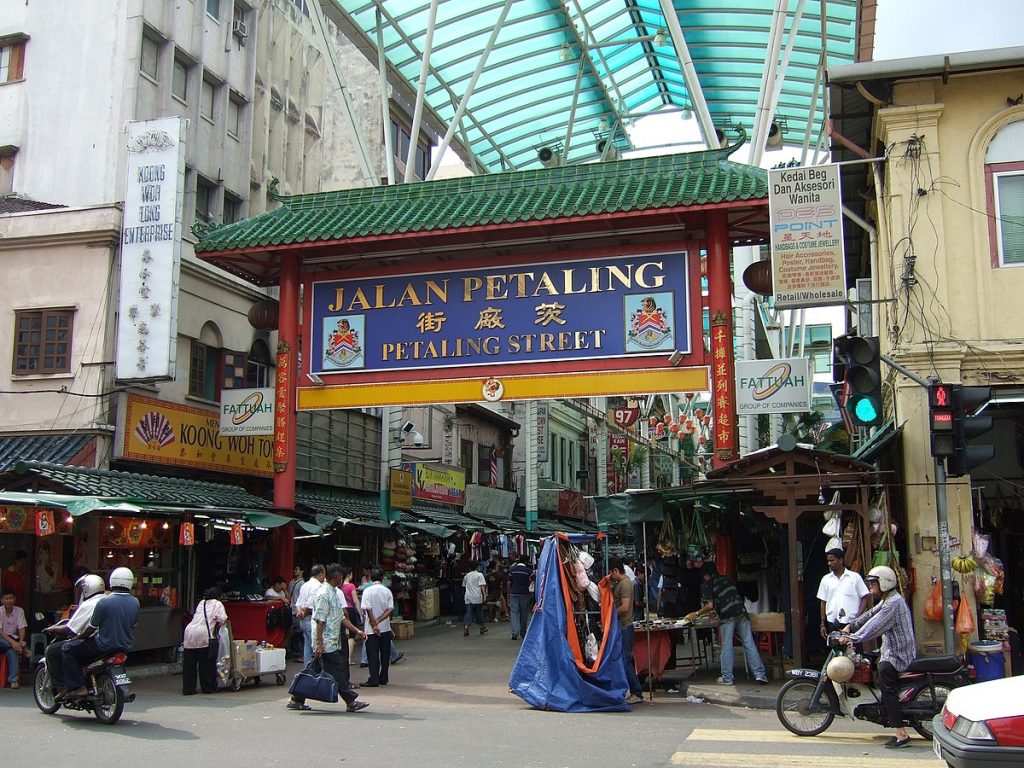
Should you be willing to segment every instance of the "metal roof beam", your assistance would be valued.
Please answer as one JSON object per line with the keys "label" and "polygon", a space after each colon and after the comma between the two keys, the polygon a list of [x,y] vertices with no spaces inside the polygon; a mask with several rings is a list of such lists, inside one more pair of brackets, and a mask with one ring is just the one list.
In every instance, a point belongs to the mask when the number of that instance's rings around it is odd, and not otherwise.
{"label": "metal roof beam", "polygon": [[464,115],[470,98],[483,71],[494,44],[511,7],[513,0],[505,0],[501,13],[481,54],[476,68],[464,94],[460,102],[438,149],[435,161],[427,175],[425,180],[429,181],[433,179],[455,132],[461,124]]}
{"label": "metal roof beam", "polygon": [[411,138],[403,182],[408,184],[412,179],[415,168],[415,157],[419,144],[419,132],[422,116],[426,86],[426,82],[430,68],[430,58],[439,0],[431,0],[423,52],[422,51],[419,79],[410,134]]}
{"label": "metal roof beam", "polygon": [[718,148],[719,144],[712,119],[680,24],[672,0],[658,0],[668,26],[668,30],[679,61],[689,97],[706,145],[710,148]]}
{"label": "metal roof beam", "polygon": [[395,184],[395,167],[394,148],[392,144],[392,133],[390,127],[391,120],[387,81],[386,56],[383,46],[383,33],[382,16],[380,10],[376,8],[375,12],[376,22],[376,34],[378,53],[378,67],[379,87],[382,109],[382,121],[384,136],[386,170],[388,184]]}
{"label": "metal roof beam", "polygon": [[[570,33],[581,53],[581,61],[585,62],[591,74],[601,86],[610,113],[615,121],[621,121],[619,106],[610,97],[604,85],[603,79],[587,52],[587,46],[584,40],[579,35],[568,8],[563,0],[556,0],[566,21],[565,30]],[[581,17],[582,22],[585,22],[585,17]],[[581,79],[578,75],[577,80]]]}

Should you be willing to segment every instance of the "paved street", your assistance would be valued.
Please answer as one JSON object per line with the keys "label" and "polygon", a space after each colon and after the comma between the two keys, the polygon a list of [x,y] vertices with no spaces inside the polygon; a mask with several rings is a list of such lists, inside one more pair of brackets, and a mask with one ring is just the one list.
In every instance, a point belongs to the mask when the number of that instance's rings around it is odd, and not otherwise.
{"label": "paved street", "polygon": [[[419,630],[416,639],[399,642],[407,657],[392,670],[390,686],[360,692],[372,706],[359,714],[345,714],[342,704],[320,705],[307,714],[285,710],[285,687],[246,684],[240,692],[182,698],[178,676],[141,680],[135,686],[138,697],[117,726],[105,727],[82,713],[43,715],[35,708],[30,688],[0,690],[0,718],[5,736],[4,764],[34,766],[44,764],[149,768],[177,768],[194,762],[223,768],[289,765],[343,765],[436,768],[458,765],[545,768],[664,766],[705,766],[709,768],[768,768],[772,766],[811,766],[842,760],[859,768],[894,766],[940,768],[927,742],[916,740],[913,747],[894,755],[880,746],[888,734],[860,723],[838,722],[825,737],[798,740],[780,727],[772,711],[689,703],[680,695],[660,694],[653,703],[637,706],[632,713],[576,715],[534,711],[507,692],[507,677],[519,645],[507,636],[507,624],[492,625],[488,636],[463,638],[460,627],[439,626]],[[353,669],[355,682],[365,679],[365,670]]]}

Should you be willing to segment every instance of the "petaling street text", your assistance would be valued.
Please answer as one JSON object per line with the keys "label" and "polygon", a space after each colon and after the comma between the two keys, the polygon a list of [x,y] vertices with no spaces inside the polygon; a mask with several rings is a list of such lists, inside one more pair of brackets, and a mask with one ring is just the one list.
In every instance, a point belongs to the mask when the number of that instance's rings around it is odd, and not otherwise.
{"label": "petaling street text", "polygon": [[593,349],[601,349],[606,329],[597,330],[512,334],[507,337],[491,336],[465,338],[388,342],[381,345],[381,361],[426,360],[496,356],[505,353],[511,355]]}

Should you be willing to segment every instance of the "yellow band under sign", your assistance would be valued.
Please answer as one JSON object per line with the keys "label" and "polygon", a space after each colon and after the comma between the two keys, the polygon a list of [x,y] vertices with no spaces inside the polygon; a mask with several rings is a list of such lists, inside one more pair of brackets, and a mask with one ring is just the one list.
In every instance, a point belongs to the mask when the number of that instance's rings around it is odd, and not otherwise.
{"label": "yellow band under sign", "polygon": [[466,379],[302,387],[298,389],[297,406],[299,410],[478,402],[486,400],[483,393],[485,381],[499,382],[502,389],[500,400],[519,400],[685,392],[704,392],[710,389],[709,371],[705,366],[652,369],[514,376],[485,377]]}

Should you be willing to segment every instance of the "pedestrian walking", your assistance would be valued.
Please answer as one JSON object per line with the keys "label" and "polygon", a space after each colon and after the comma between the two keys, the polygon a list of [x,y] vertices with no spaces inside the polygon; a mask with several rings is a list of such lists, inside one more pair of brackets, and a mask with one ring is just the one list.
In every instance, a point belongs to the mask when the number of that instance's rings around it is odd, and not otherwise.
{"label": "pedestrian walking", "polygon": [[[331,563],[324,571],[324,582],[312,598],[311,620],[314,628],[311,655],[322,662],[324,671],[337,681],[339,696],[346,702],[346,712],[357,712],[367,707],[369,703],[359,700],[350,682],[347,645],[342,635],[342,627],[366,639],[364,633],[352,624],[346,615],[338,595],[343,579],[341,565]],[[286,707],[292,710],[307,711],[311,709],[303,698],[292,695]],[[314,566],[312,573],[319,566]]]}
{"label": "pedestrian walking", "polygon": [[312,657],[312,635],[313,627],[311,617],[313,606],[313,599],[325,582],[325,567],[321,564],[314,564],[310,571],[310,579],[303,584],[296,602],[296,616],[299,620],[300,629],[303,637],[303,666],[308,665]]}
{"label": "pedestrian walking", "polygon": [[371,583],[362,591],[361,604],[365,619],[365,635],[369,677],[364,685],[370,687],[388,684],[392,640],[393,636],[390,619],[394,609],[394,599],[391,590],[382,583],[384,573],[382,568],[374,567],[371,571]]}
{"label": "pedestrian walking", "polygon": [[511,639],[516,640],[525,637],[532,611],[533,597],[530,590],[530,586],[533,576],[526,557],[522,554],[508,571],[508,588],[510,604],[511,632]]}
{"label": "pedestrian walking", "polygon": [[626,701],[630,704],[643,703],[643,689],[636,671],[632,650],[634,634],[633,621],[633,606],[634,584],[633,579],[627,575],[625,566],[621,558],[612,558],[609,562],[609,579],[612,584],[612,590],[620,632],[620,639],[624,669],[629,689]]}
{"label": "pedestrian walking", "polygon": [[744,606],[744,602],[735,585],[728,578],[719,574],[715,562],[705,562],[702,571],[707,590],[707,600],[696,614],[703,615],[713,612],[717,614],[719,620],[722,641],[720,663],[721,675],[717,680],[718,684],[729,685],[734,684],[733,669],[734,656],[733,641],[734,635],[739,637],[744,651],[748,668],[754,675],[757,682],[763,685],[768,683],[765,667],[757,649],[748,615]]}
{"label": "pedestrian walking", "polygon": [[485,601],[486,579],[479,569],[475,569],[468,572],[464,577],[463,582],[465,607],[464,626],[464,636],[468,636],[470,624],[475,621],[480,627],[480,635],[486,634],[488,630],[485,623],[483,610]]}
{"label": "pedestrian walking", "polygon": [[[197,605],[191,621],[184,630],[182,663],[182,681],[183,695],[193,695],[197,693],[197,677],[201,691],[205,694],[215,693],[217,689],[217,664],[219,656],[219,630],[229,622],[225,607],[221,601],[222,593],[218,587],[212,587],[205,592],[204,597]],[[211,651],[210,646],[218,650]]]}

